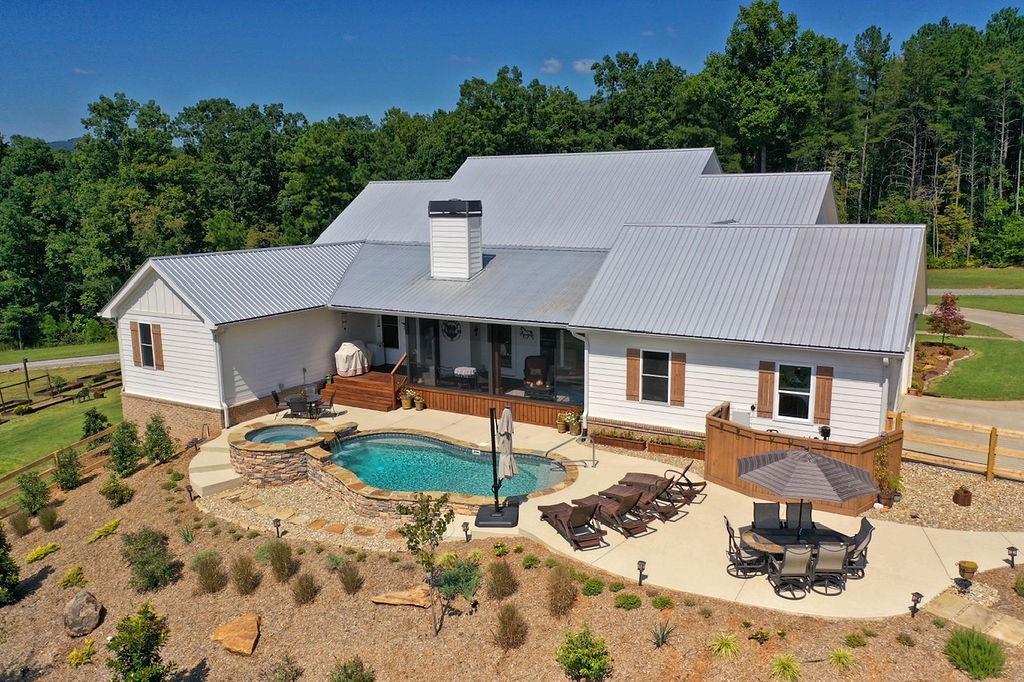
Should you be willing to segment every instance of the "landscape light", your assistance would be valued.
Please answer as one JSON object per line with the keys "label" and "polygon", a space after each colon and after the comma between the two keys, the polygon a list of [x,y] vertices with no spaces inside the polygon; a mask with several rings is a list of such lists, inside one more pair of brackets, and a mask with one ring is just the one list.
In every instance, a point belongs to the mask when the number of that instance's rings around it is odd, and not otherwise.
{"label": "landscape light", "polygon": [[192,486],[187,484],[185,487],[186,492],[188,496],[190,502],[194,501],[194,497],[193,490]]}
{"label": "landscape light", "polygon": [[468,521],[464,521],[461,525],[463,532],[465,536],[465,541],[468,543],[470,540],[470,525]]}
{"label": "landscape light", "polygon": [[281,537],[280,529],[281,525],[281,519],[276,517],[273,521],[273,525],[275,529],[277,539]]}
{"label": "landscape light", "polygon": [[911,596],[912,600],[912,604],[910,608],[911,614],[914,618],[919,609],[920,604],[923,599],[923,595],[922,593],[914,591]]}
{"label": "landscape light", "polygon": [[644,577],[644,571],[646,567],[646,562],[643,560],[637,560],[638,580],[638,586],[642,586],[643,581]]}
{"label": "landscape light", "polygon": [[1007,552],[1009,557],[1011,568],[1015,568],[1015,557],[1017,556],[1018,550],[1015,546],[1011,546],[1007,548]]}

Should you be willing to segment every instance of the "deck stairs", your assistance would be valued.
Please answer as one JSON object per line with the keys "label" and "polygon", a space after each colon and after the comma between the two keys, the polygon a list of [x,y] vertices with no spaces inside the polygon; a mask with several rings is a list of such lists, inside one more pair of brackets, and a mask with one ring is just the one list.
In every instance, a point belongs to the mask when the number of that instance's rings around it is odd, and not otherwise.
{"label": "deck stairs", "polygon": [[195,493],[203,497],[213,495],[242,485],[242,480],[238,473],[234,470],[230,462],[229,449],[225,432],[216,438],[200,446],[198,453],[191,460],[188,467],[189,481]]}
{"label": "deck stairs", "polygon": [[374,371],[355,377],[336,377],[332,383],[327,385],[320,394],[325,403],[336,404],[343,404],[347,406],[384,411],[389,411],[395,409],[396,405],[395,397],[392,390],[391,377],[388,373]]}

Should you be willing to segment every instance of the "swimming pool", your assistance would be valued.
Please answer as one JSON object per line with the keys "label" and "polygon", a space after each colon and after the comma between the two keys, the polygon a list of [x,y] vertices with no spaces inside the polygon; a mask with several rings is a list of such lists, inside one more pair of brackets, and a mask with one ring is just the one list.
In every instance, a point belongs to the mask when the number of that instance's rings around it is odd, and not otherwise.
{"label": "swimming pool", "polygon": [[[366,484],[379,488],[405,492],[438,491],[469,495],[488,496],[492,494],[492,464],[490,451],[478,452],[438,439],[413,434],[395,433],[374,433],[338,441],[332,446],[333,462],[351,471]],[[516,453],[519,472],[514,478],[502,481],[500,496],[525,495],[554,486],[563,480],[566,472],[557,461],[544,457]]]}
{"label": "swimming pool", "polygon": [[280,424],[255,429],[245,434],[245,439],[253,443],[270,444],[286,444],[307,439],[317,435],[318,431],[314,426],[298,424]]}

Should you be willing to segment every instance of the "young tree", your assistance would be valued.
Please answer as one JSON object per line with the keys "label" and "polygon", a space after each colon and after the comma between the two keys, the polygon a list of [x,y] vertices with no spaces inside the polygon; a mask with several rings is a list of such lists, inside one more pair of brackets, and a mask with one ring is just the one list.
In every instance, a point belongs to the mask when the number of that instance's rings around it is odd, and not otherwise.
{"label": "young tree", "polygon": [[435,560],[437,547],[443,539],[445,531],[454,518],[454,511],[448,506],[449,495],[445,494],[436,499],[427,495],[417,494],[414,505],[398,505],[397,509],[399,514],[412,517],[407,523],[398,529],[398,533],[405,539],[408,550],[417,556],[417,560],[428,574],[428,583],[431,589],[431,612],[434,635],[438,634],[440,627],[436,611],[436,597],[439,569]]}
{"label": "young tree", "polygon": [[112,674],[112,679],[119,682],[133,682],[137,681],[158,682],[166,679],[177,668],[173,662],[163,663],[160,656],[160,649],[166,642],[170,633],[166,617],[158,617],[150,602],[145,602],[134,616],[127,616],[116,625],[116,633],[106,646],[114,654],[107,659],[106,663]]}
{"label": "young tree", "polygon": [[928,318],[928,328],[930,332],[942,335],[942,343],[945,344],[947,336],[963,336],[966,332],[967,324],[958,304],[958,298],[952,292],[945,292],[940,303],[933,311]]}
{"label": "young tree", "polygon": [[136,470],[141,456],[138,435],[138,429],[134,422],[126,421],[120,424],[112,435],[108,467],[122,478],[129,476]]}
{"label": "young tree", "polygon": [[150,463],[165,463],[171,460],[175,453],[176,445],[168,431],[165,420],[162,415],[155,414],[150,419],[147,424],[142,447],[142,452]]}
{"label": "young tree", "polygon": [[106,429],[110,424],[109,419],[97,409],[94,407],[88,409],[84,414],[82,435],[82,439],[87,438]]}
{"label": "young tree", "polygon": [[18,503],[22,510],[33,516],[49,503],[50,499],[49,488],[37,472],[28,472],[18,476],[17,480],[18,490]]}
{"label": "young tree", "polygon": [[0,527],[0,606],[8,605],[16,602],[16,590],[19,580],[19,569],[11,555],[11,547],[1,525]]}
{"label": "young tree", "polygon": [[69,491],[81,485],[82,481],[82,467],[79,454],[76,449],[72,448],[59,452],[55,457],[55,463],[53,477],[59,488],[63,491]]}

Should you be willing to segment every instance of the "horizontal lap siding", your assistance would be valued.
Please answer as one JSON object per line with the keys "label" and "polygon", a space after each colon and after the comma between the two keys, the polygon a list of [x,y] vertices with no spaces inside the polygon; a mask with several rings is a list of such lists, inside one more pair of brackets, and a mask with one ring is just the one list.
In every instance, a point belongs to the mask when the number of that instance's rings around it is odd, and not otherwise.
{"label": "horizontal lap siding", "polygon": [[[724,401],[734,403],[734,409],[748,410],[757,400],[758,367],[761,360],[787,364],[824,365],[834,368],[832,403],[830,424],[834,438],[855,441],[876,436],[879,430],[883,399],[881,384],[884,370],[879,357],[709,342],[660,339],[608,333],[590,333],[588,392],[588,415],[595,418],[698,431],[704,431],[706,413]],[[686,352],[685,406],[674,406],[626,400],[626,348]],[[816,436],[818,427],[812,423],[801,424],[751,416],[751,426],[758,429],[775,428],[792,435]]]}

